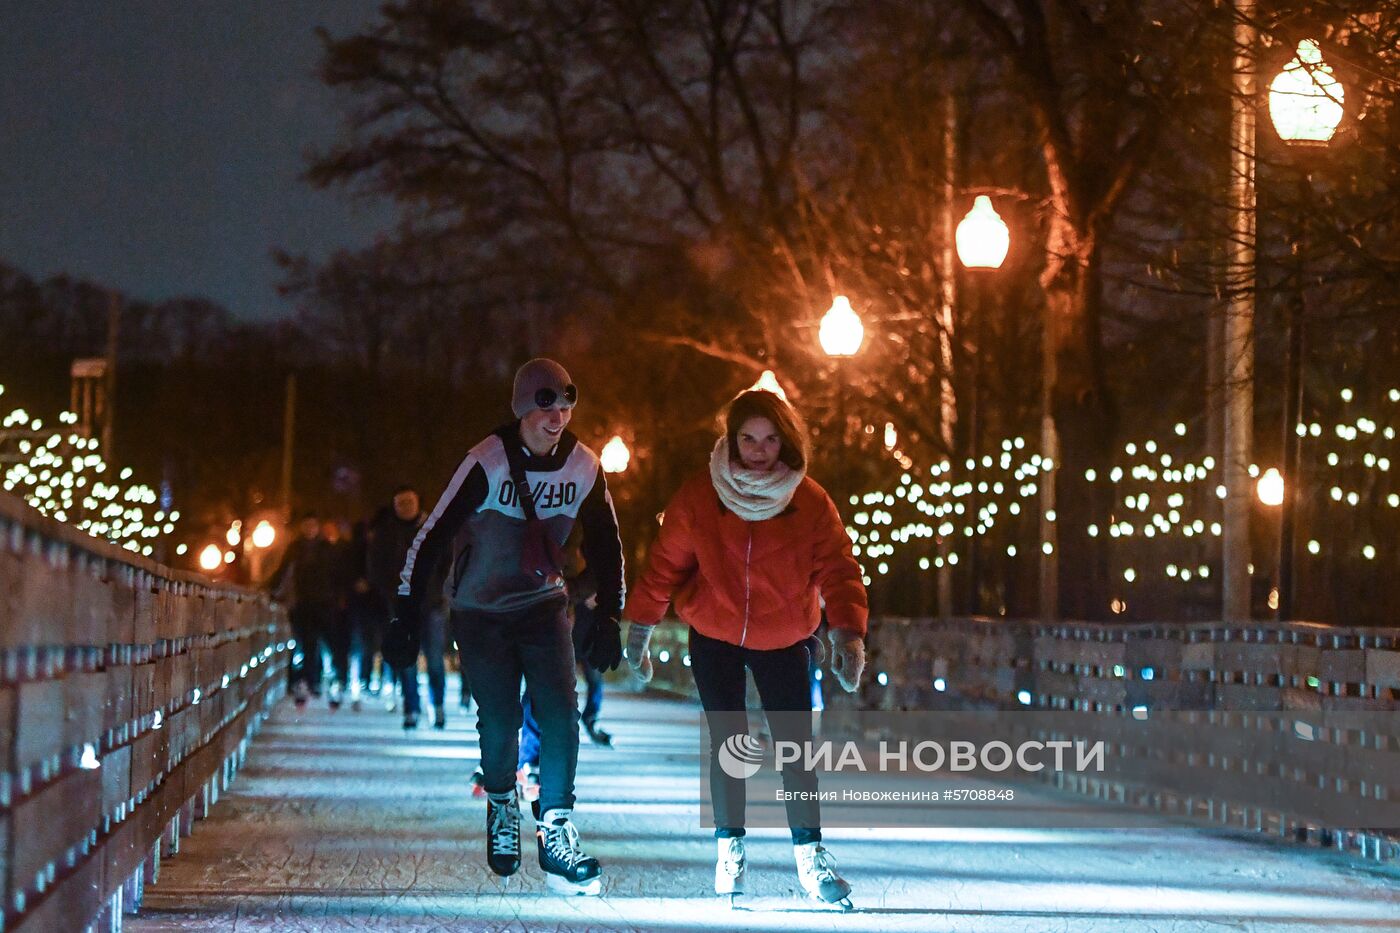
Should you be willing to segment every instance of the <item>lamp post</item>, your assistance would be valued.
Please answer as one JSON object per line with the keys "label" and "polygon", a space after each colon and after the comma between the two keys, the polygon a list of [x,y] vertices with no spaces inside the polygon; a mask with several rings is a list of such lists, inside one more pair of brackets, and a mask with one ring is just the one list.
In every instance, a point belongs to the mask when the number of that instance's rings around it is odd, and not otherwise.
{"label": "lamp post", "polygon": [[1221,460],[1225,493],[1222,512],[1222,619],[1228,623],[1242,623],[1250,620],[1249,527],[1252,494],[1248,469],[1253,442],[1255,211],[1256,98],[1257,0],[1233,0],[1233,45],[1230,104],[1228,213],[1226,279],[1228,298],[1220,331],[1221,392],[1223,400]]}
{"label": "lamp post", "polygon": [[[970,270],[994,271],[1002,266],[1009,250],[1009,229],[995,209],[988,195],[977,195],[972,207],[956,227],[955,238],[957,254],[964,267]],[[970,519],[975,533],[980,505],[977,498],[976,470],[980,467],[982,368],[981,360],[984,338],[983,314],[974,315],[973,379],[969,426],[969,442],[973,467]],[[969,615],[976,615],[980,608],[980,577],[979,542],[974,534],[969,550],[968,572],[969,576]]]}
{"label": "lamp post", "polygon": [[[818,333],[818,340],[824,352],[830,357],[836,360],[849,358],[858,353],[864,341],[864,325],[846,295],[835,295],[830,307],[821,320]],[[845,449],[847,423],[846,402],[847,385],[845,379],[839,379],[837,388],[838,416],[840,431],[839,443],[842,450],[840,461],[840,483],[844,488],[847,484]],[[850,489],[842,488],[843,495],[850,495]]]}
{"label": "lamp post", "polygon": [[1302,370],[1306,303],[1304,289],[1306,222],[1311,206],[1312,186],[1307,162],[1310,154],[1326,149],[1343,117],[1344,89],[1324,60],[1317,42],[1306,38],[1298,43],[1295,56],[1269,85],[1269,116],[1281,140],[1294,152],[1297,169],[1298,204],[1293,240],[1293,291],[1287,313],[1287,343],[1282,421],[1282,470],[1279,482],[1279,531],[1277,569],[1277,619],[1288,620],[1293,614],[1295,530],[1297,503],[1300,489],[1301,437],[1296,428],[1303,409]]}

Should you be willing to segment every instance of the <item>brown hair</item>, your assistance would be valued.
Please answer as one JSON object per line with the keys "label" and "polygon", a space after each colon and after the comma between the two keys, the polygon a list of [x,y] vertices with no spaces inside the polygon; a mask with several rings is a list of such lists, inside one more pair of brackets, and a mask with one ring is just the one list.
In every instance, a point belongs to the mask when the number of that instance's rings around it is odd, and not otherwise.
{"label": "brown hair", "polygon": [[725,412],[724,421],[730,459],[735,462],[740,460],[737,436],[742,425],[752,417],[766,418],[774,424],[782,441],[778,459],[793,470],[804,470],[807,464],[809,443],[806,426],[794,408],[777,394],[766,390],[748,390],[736,396]]}

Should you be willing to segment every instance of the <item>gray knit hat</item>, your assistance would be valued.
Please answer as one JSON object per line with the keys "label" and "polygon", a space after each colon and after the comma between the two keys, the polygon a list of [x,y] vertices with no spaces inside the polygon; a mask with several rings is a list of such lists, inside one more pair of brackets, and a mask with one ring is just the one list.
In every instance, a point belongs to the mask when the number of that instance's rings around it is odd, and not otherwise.
{"label": "gray knit hat", "polygon": [[569,374],[558,362],[545,358],[536,358],[526,363],[519,368],[514,378],[512,405],[512,411],[517,418],[522,418],[531,411],[540,407],[537,402],[536,395],[541,389],[552,389],[558,396],[564,396],[567,388],[573,388]]}

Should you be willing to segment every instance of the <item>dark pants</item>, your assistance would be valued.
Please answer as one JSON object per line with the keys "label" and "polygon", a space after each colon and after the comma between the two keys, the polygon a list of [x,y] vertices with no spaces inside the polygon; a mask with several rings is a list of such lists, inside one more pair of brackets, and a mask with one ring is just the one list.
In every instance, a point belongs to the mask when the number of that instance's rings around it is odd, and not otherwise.
{"label": "dark pants", "polygon": [[553,600],[515,612],[493,613],[455,610],[452,614],[453,631],[478,705],[478,728],[484,789],[489,793],[506,793],[514,788],[522,722],[521,677],[541,733],[541,810],[573,807],[578,747],[578,718],[571,630],[564,601]]}
{"label": "dark pants", "polygon": [[348,687],[348,679],[352,645],[351,621],[347,610],[333,608],[324,638],[330,653],[332,666],[331,681],[343,690]]}
{"label": "dark pants", "polygon": [[[442,708],[445,704],[445,615],[438,611],[428,612],[423,624],[420,649],[426,664],[430,701],[435,708]],[[404,697],[404,714],[417,714],[421,712],[418,669],[416,662],[400,673]]]}
{"label": "dark pants", "polygon": [[[749,649],[706,637],[691,627],[689,645],[692,672],[707,719],[711,743],[710,788],[718,839],[745,835],[746,782],[726,775],[715,757],[726,737],[748,734],[745,667],[752,672],[774,741],[803,743],[812,741],[811,702],[808,679],[809,655],[805,642],[774,650]],[[794,844],[804,844],[821,840],[816,772],[787,766],[781,772],[785,791],[807,797],[786,800],[787,816]]]}
{"label": "dark pants", "polygon": [[369,684],[374,655],[378,648],[378,643],[370,631],[379,624],[378,613],[378,599],[372,594],[354,594],[349,601],[346,613],[348,632],[348,659],[347,668],[357,668],[357,682],[362,691],[366,690]]}
{"label": "dark pants", "polygon": [[470,678],[468,674],[464,657],[464,653],[460,644],[456,642],[454,634],[454,646],[457,653],[457,660],[460,683],[460,705],[464,708],[470,705],[473,696]]}
{"label": "dark pants", "polygon": [[[293,662],[288,669],[288,686],[291,690],[298,681],[305,683],[312,693],[319,693],[322,674],[321,641],[325,638],[332,623],[335,608],[328,603],[302,602],[292,606],[289,611],[289,623],[298,648],[293,654]],[[298,652],[302,659],[300,663],[294,662]]]}
{"label": "dark pants", "polygon": [[[383,635],[390,617],[390,602],[382,595],[376,592],[371,594],[362,607],[363,617],[361,632],[362,641],[360,675],[362,687],[367,691],[371,684],[376,658],[379,654],[383,639]],[[394,687],[394,681],[388,666],[381,663],[378,685],[381,689],[386,688],[392,694]]]}

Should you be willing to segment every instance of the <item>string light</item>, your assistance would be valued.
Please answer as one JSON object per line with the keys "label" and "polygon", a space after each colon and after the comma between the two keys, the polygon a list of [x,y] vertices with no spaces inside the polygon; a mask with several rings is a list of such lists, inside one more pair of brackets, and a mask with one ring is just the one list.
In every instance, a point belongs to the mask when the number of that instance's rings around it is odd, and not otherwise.
{"label": "string light", "polygon": [[146,511],[160,501],[157,491],[146,484],[129,482],[134,474],[130,467],[120,469],[120,482],[109,482],[109,466],[98,451],[99,440],[78,435],[64,428],[77,422],[75,413],[64,411],[57,416],[58,425],[45,430],[43,420],[34,418],[22,408],[13,409],[0,420],[0,440],[0,488],[22,499],[42,514],[135,553],[151,557],[160,537],[173,533],[179,512]]}
{"label": "string light", "polygon": [[[938,556],[940,544],[984,541],[1006,560],[1034,561],[1056,549],[1039,536],[1038,478],[1053,466],[1018,436],[993,443],[998,455],[905,469],[891,491],[873,489],[855,498],[875,513],[855,512],[849,532],[857,546],[884,567],[863,568],[864,573],[895,574],[901,565],[922,570],[957,565],[956,555]],[[1114,506],[1106,524],[1089,524],[1081,533],[1108,540],[1110,565],[1131,590],[1116,597],[1125,606],[1139,587],[1192,586],[1215,576],[1209,561],[1223,531],[1219,516],[1225,493],[1223,470],[1212,456],[1199,456],[1198,441],[1184,423],[1176,422],[1164,438],[1135,438],[1124,443],[1115,462],[1081,473],[1086,483],[1108,482]],[[1346,419],[1326,427],[1322,421],[1299,424],[1299,437],[1338,436],[1341,450],[1326,451],[1305,443],[1298,504],[1314,527],[1349,535],[1347,522],[1331,520],[1332,509],[1342,508],[1351,513],[1373,504],[1384,509],[1383,515],[1400,515],[1400,485],[1390,480],[1396,424],[1400,424],[1400,411],[1364,412],[1354,389],[1344,389],[1340,398],[1349,405]],[[1314,536],[1305,541],[1308,554],[1328,552],[1357,562],[1378,560],[1382,552],[1376,544],[1332,546]],[[1249,471],[1271,494],[1277,481],[1272,472],[1251,463]],[[1373,528],[1374,540],[1394,541],[1399,527]],[[913,476],[930,476],[933,480],[913,496]],[[1400,389],[1391,388],[1381,397],[1400,404]]]}

